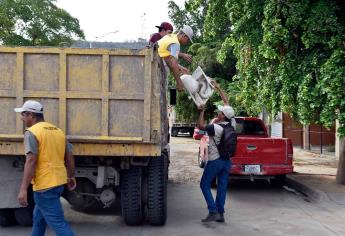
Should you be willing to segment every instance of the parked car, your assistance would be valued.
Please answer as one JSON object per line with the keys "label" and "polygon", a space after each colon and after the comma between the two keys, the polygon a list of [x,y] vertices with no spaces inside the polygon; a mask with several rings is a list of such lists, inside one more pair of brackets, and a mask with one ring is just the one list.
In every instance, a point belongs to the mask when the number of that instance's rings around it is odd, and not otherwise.
{"label": "parked car", "polygon": [[188,133],[191,138],[193,136],[193,132],[196,125],[196,123],[188,123],[176,122],[172,124],[171,131],[171,136],[173,137],[177,137],[179,133]]}
{"label": "parked car", "polygon": [[[248,179],[252,180],[261,179],[267,179],[273,186],[282,187],[285,182],[286,174],[293,173],[293,149],[291,140],[286,138],[281,138],[269,137],[267,130],[261,119],[250,117],[236,117],[236,132],[238,136],[237,141],[236,153],[232,158],[232,167],[229,171],[232,179]],[[203,147],[208,138],[204,138],[204,132],[196,128],[193,135],[194,139],[200,140],[201,149],[199,148],[198,162],[200,167],[203,168],[205,163],[202,158]]]}

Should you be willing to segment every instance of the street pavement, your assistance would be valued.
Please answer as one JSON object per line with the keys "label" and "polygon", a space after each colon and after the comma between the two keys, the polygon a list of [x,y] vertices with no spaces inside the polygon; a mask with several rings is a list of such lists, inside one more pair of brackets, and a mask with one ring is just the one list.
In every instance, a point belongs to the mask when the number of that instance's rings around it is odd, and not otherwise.
{"label": "street pavement", "polygon": [[[124,224],[121,217],[115,213],[100,213],[88,214],[72,211],[64,201],[65,215],[77,235],[88,235],[93,236],[100,235],[139,235],[143,236],[182,235],[188,236],[203,235],[296,235],[310,236],[345,235],[344,221],[345,222],[344,210],[329,205],[309,202],[305,197],[282,189],[273,189],[268,185],[263,183],[259,185],[252,183],[229,186],[226,205],[226,223],[222,224],[218,223],[202,224],[199,220],[206,215],[205,205],[198,186],[194,184],[178,184],[170,183],[169,187],[168,208],[168,219],[165,227],[153,227],[147,224],[137,227],[129,227]],[[22,236],[30,234],[30,228],[16,226],[0,229],[0,236]],[[54,235],[49,231],[48,235]]]}
{"label": "street pavement", "polygon": [[345,185],[336,184],[337,161],[334,156],[320,155],[321,154],[312,153],[299,149],[294,149],[294,173],[288,176],[287,185],[308,196],[311,200],[315,201],[328,202],[345,208]]}
{"label": "street pavement", "polygon": [[[131,227],[125,225],[117,209],[105,212],[101,211],[87,214],[72,210],[67,203],[63,201],[66,218],[77,235],[93,236],[112,235],[160,236],[169,235],[189,236],[218,235],[259,235],[298,235],[309,236],[345,235],[345,209],[343,205],[336,204],[332,201],[319,200],[317,201],[289,186],[279,189],[274,189],[264,181],[255,182],[243,181],[236,181],[231,183],[228,188],[226,207],[226,223],[216,223],[202,224],[200,220],[208,213],[198,183],[202,170],[196,166],[196,157],[198,142],[186,137],[172,138],[171,155],[171,162],[169,175],[168,196],[168,217],[165,227],[153,227],[145,223],[141,226]],[[22,236],[30,234],[30,227],[13,226],[8,228],[0,228],[0,236]],[[50,230],[46,235],[54,235]]]}

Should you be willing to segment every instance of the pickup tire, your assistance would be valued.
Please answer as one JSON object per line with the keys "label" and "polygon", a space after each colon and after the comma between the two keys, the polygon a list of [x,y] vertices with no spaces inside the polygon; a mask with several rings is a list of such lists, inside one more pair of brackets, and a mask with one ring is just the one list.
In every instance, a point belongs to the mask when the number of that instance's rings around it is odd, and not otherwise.
{"label": "pickup tire", "polygon": [[218,183],[217,178],[216,176],[212,181],[211,184],[211,188],[216,189],[217,189],[218,184],[217,181]]}
{"label": "pickup tire", "polygon": [[171,135],[173,137],[177,137],[178,135],[179,130],[174,128],[172,128]]}
{"label": "pickup tire", "polygon": [[279,175],[275,176],[275,178],[270,180],[271,186],[275,188],[282,188],[284,186],[286,178],[286,175]]}
{"label": "pickup tire", "polygon": [[0,226],[5,227],[15,225],[17,223],[15,218],[14,211],[13,209],[0,209]]}
{"label": "pickup tire", "polygon": [[200,153],[200,148],[199,146],[198,159],[198,164],[200,168],[204,168],[205,166],[205,162],[206,161],[202,160]]}
{"label": "pickup tire", "polygon": [[143,220],[144,216],[143,212],[142,191],[141,187],[142,185],[142,167],[133,166],[128,170],[122,170],[121,173],[121,204],[122,216],[126,224],[132,226],[141,224]]}
{"label": "pickup tire", "polygon": [[147,200],[147,218],[150,224],[156,226],[160,226],[165,224],[167,216],[167,192],[168,170],[168,156],[164,153],[159,157],[155,157],[151,158],[148,168],[148,188],[147,195],[148,193]]}

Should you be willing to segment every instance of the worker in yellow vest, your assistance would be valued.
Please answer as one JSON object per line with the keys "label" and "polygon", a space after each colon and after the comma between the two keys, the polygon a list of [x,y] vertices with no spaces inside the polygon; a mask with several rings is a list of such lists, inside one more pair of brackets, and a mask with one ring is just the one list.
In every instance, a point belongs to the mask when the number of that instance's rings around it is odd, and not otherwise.
{"label": "worker in yellow vest", "polygon": [[192,59],[190,55],[180,52],[180,44],[185,45],[189,43],[187,42],[192,42],[193,32],[190,26],[186,25],[176,34],[172,33],[165,36],[157,42],[159,46],[158,49],[158,53],[160,57],[164,59],[164,61],[171,71],[176,81],[176,88],[181,91],[184,87],[182,82],[179,75],[185,74],[189,74],[188,69],[178,64],[178,58],[180,57],[190,63]]}
{"label": "worker in yellow vest", "polygon": [[21,113],[21,118],[27,128],[24,134],[24,145],[26,158],[22,182],[18,196],[19,203],[24,207],[28,205],[28,188],[32,182],[35,205],[33,216],[33,221],[32,236],[44,236],[47,224],[52,228],[56,235],[70,236],[74,234],[68,224],[65,220],[60,198],[66,184],[69,190],[73,190],[76,186],[76,182],[74,174],[74,160],[72,154],[71,145],[66,141],[66,137],[62,130],[49,123],[44,121],[43,111],[43,107],[39,102],[30,100],[24,103],[21,108],[15,108],[15,112]]}

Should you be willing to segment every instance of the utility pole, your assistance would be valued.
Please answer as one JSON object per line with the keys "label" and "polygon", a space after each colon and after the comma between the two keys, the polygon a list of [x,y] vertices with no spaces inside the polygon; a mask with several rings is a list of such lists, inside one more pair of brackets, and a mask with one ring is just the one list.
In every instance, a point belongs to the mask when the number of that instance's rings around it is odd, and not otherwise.
{"label": "utility pole", "polygon": [[342,146],[341,151],[339,154],[339,158],[337,170],[336,181],[339,184],[345,185],[345,142],[343,139],[340,145]]}

